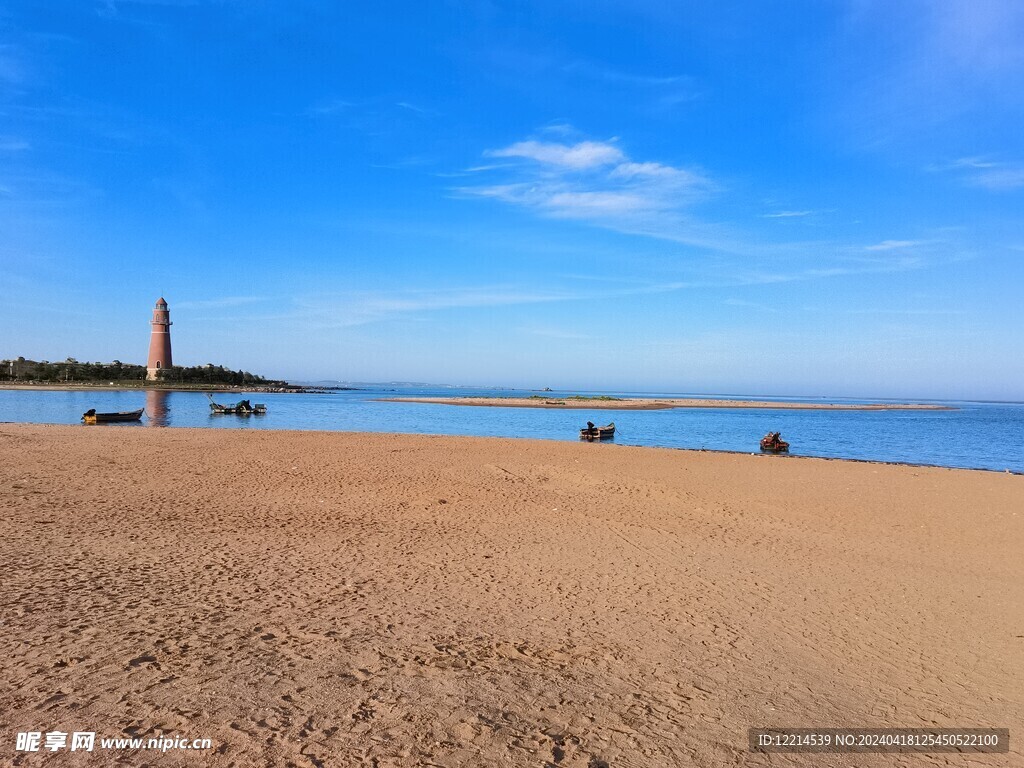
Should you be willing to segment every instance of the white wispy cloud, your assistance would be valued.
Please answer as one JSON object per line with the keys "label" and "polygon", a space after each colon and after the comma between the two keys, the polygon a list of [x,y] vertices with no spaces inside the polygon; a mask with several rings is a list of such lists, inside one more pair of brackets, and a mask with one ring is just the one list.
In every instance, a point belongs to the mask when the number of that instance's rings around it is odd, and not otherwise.
{"label": "white wispy cloud", "polygon": [[470,167],[464,170],[467,173],[474,173],[499,169],[509,167],[509,164],[485,164],[483,165],[478,165]]}
{"label": "white wispy cloud", "polygon": [[567,136],[576,133],[576,129],[568,122],[560,120],[554,120],[541,127],[540,131],[546,133],[564,136]]}
{"label": "white wispy cloud", "polygon": [[986,157],[965,157],[946,163],[929,166],[927,170],[935,172],[951,172],[959,175],[963,182],[970,186],[983,188],[995,192],[1003,192],[1015,190],[1024,187],[1024,164],[999,161]]}
{"label": "white wispy cloud", "polygon": [[976,174],[969,179],[970,184],[993,191],[1002,192],[1024,188],[1024,166],[997,168]]}
{"label": "white wispy cloud", "polygon": [[[393,287],[387,290],[359,289],[284,297],[241,296],[207,300],[182,301],[173,306],[179,309],[236,308],[238,318],[251,322],[295,323],[298,328],[321,330],[347,328],[394,321],[417,322],[427,320],[431,314],[455,310],[483,310],[567,302],[588,303],[666,294],[693,289],[755,287],[850,275],[893,273],[916,269],[927,263],[920,255],[864,257],[859,261],[852,260],[844,266],[803,268],[793,265],[788,269],[731,268],[725,271],[705,270],[696,265],[686,272],[693,276],[660,279],[625,276],[558,275],[559,285],[545,288],[510,283],[454,287],[435,286]],[[554,338],[585,340],[588,336],[570,329],[543,325],[531,325],[520,328],[523,332]],[[770,310],[770,306],[731,297],[724,302],[731,306]],[[245,309],[244,305],[257,304],[282,308],[273,312]]]}
{"label": "white wispy cloud", "polygon": [[564,65],[562,69],[566,72],[579,74],[611,83],[640,86],[668,86],[689,83],[692,79],[684,75],[650,75],[631,73],[615,69],[608,66],[582,60],[577,60]]}
{"label": "white wispy cloud", "polygon": [[[571,219],[616,232],[667,241],[696,249],[687,260],[688,278],[664,283],[659,289],[648,287],[640,291],[673,290],[703,286],[759,285],[918,269],[961,256],[952,246],[944,247],[942,240],[887,240],[870,245],[832,241],[777,242],[777,233],[749,231],[750,226],[709,220],[707,204],[724,190],[701,169],[630,157],[618,143],[594,141],[559,143],[529,139],[484,154],[509,160],[507,167],[479,171],[480,183],[453,189],[458,195],[490,199],[531,210],[548,219]],[[777,218],[809,216],[815,211],[777,211],[768,216]]]}
{"label": "white wispy cloud", "polygon": [[950,162],[941,164],[937,164],[930,166],[928,170],[937,171],[943,171],[969,169],[980,169],[996,167],[999,163],[984,157],[975,156],[959,158]]}
{"label": "white wispy cloud", "polygon": [[400,101],[395,103],[395,106],[422,116],[433,116],[438,114],[435,110],[422,107],[407,101]]}
{"label": "white wispy cloud", "polygon": [[[414,288],[395,287],[388,290],[356,290],[276,299],[273,303],[286,307],[282,312],[245,314],[245,319],[255,322],[299,321],[304,327],[327,328],[344,328],[398,320],[423,320],[432,313],[462,309],[492,309],[564,302],[589,302],[633,296],[667,293],[701,284],[681,281],[608,280],[606,285],[597,285],[581,279],[580,283],[570,283],[564,286],[541,289],[513,284],[500,284],[451,288],[434,286]],[[222,301],[179,302],[177,308],[229,306],[232,298]],[[529,332],[554,337],[559,331],[548,327],[532,327]],[[585,338],[567,331],[560,338]],[[250,297],[239,297],[240,302]]]}
{"label": "white wispy cloud", "polygon": [[625,157],[619,148],[609,143],[590,141],[585,141],[570,145],[557,143],[529,140],[515,143],[505,148],[486,151],[484,156],[502,158],[522,158],[536,161],[540,163],[574,169],[587,169],[619,162]]}
{"label": "white wispy cloud", "polygon": [[417,319],[429,313],[447,310],[475,308],[492,308],[563,301],[578,298],[579,293],[560,289],[536,290],[514,285],[490,285],[453,288],[432,287],[411,289],[395,288],[387,291],[357,290],[295,298],[288,311],[259,319],[280,321],[284,320],[299,321],[304,325],[322,328],[337,328],[352,327],[399,319]]}
{"label": "white wispy cloud", "polygon": [[552,193],[543,203],[559,216],[589,218],[593,216],[628,214],[645,211],[652,203],[641,195],[625,192],[599,191],[564,191]]}
{"label": "white wispy cloud", "polygon": [[805,217],[813,214],[815,212],[808,210],[804,210],[800,211],[781,211],[773,213],[762,214],[761,218],[782,218]]}
{"label": "white wispy cloud", "polygon": [[623,71],[602,63],[583,60],[576,60],[561,65],[561,72],[576,79],[583,78],[592,86],[597,86],[603,91],[614,89],[629,92],[634,99],[638,97],[652,106],[661,110],[668,109],[691,102],[701,97],[702,93],[694,77],[683,74],[649,74]]}
{"label": "white wispy cloud", "polygon": [[655,162],[622,162],[614,167],[609,174],[610,178],[631,180],[644,179],[654,179],[680,186],[707,186],[708,182],[704,177],[695,172],[681,168],[674,167]]}
{"label": "white wispy cloud", "polygon": [[354,106],[353,102],[342,99],[326,99],[310,106],[306,111],[307,115],[314,116],[323,116],[337,114],[345,111]]}
{"label": "white wispy cloud", "polygon": [[924,244],[925,241],[905,240],[886,240],[876,244],[867,246],[866,245],[865,250],[870,251],[887,251],[910,248]]}
{"label": "white wispy cloud", "polygon": [[501,179],[494,183],[458,188],[460,194],[497,199],[507,203],[530,208],[547,217],[586,220],[596,225],[622,232],[658,237],[686,243],[724,247],[727,238],[714,227],[689,221],[686,212],[690,205],[716,191],[716,186],[700,171],[653,161],[632,160],[616,143],[589,140],[572,143],[542,142],[531,138],[500,149],[486,151],[484,156],[510,159],[509,165],[501,170]]}

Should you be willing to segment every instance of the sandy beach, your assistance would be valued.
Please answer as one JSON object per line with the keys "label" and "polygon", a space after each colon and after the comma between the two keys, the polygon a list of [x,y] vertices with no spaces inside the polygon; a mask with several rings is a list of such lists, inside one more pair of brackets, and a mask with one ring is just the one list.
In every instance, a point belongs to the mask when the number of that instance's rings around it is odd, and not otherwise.
{"label": "sandy beach", "polygon": [[[0,425],[0,619],[0,765],[426,766],[1008,766],[1024,764],[1019,728],[1024,710],[1024,477],[1002,473],[540,441],[375,434]],[[763,726],[1010,727],[1010,755],[760,755],[747,752],[747,728]],[[15,753],[15,732],[95,731],[100,736],[173,734],[213,740],[206,752]]]}
{"label": "sandy beach", "polygon": [[463,397],[393,397],[379,399],[386,402],[424,403],[465,406],[605,410],[654,410],[680,408],[778,409],[787,410],[842,410],[865,411],[894,410],[953,410],[948,406],[932,404],[890,403],[859,404],[814,402],[788,402],[757,400],[731,400],[700,398],[631,398],[627,399],[571,398]]}

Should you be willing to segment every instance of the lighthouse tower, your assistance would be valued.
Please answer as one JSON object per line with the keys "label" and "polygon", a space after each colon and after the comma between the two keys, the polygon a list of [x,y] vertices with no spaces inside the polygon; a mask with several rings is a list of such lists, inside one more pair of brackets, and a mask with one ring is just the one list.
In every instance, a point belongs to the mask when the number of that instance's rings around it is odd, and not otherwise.
{"label": "lighthouse tower", "polygon": [[165,371],[169,371],[172,367],[170,332],[170,322],[168,306],[164,298],[159,298],[155,306],[151,323],[152,329],[147,368],[147,380],[159,380]]}

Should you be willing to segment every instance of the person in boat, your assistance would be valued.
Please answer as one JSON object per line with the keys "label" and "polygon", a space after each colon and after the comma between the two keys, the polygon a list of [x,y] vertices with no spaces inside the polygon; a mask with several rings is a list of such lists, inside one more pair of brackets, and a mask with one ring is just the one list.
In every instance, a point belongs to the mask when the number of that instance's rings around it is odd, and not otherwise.
{"label": "person in boat", "polygon": [[588,420],[587,425],[587,429],[589,432],[593,432],[595,430],[595,426],[593,422]]}

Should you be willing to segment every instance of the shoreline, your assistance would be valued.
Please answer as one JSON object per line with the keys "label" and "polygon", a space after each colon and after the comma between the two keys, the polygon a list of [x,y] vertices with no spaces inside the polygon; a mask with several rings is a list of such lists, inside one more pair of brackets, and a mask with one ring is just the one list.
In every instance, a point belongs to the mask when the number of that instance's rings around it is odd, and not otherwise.
{"label": "shoreline", "polygon": [[780,410],[842,410],[857,411],[912,410],[944,411],[957,410],[955,407],[935,404],[893,403],[850,404],[844,403],[819,403],[755,400],[720,400],[709,398],[645,398],[599,399],[549,398],[543,400],[527,398],[479,397],[468,396],[464,397],[400,397],[376,398],[376,402],[395,402],[480,407],[498,407],[585,410],[659,410],[683,408],[710,408]]}
{"label": "shoreline", "polygon": [[[1004,475],[1024,476],[1024,471],[983,467],[952,466],[917,462],[905,462],[837,456],[822,456],[794,453],[772,453],[714,448],[696,448],[624,444],[608,440],[592,443],[568,439],[506,436],[490,436],[413,432],[379,432],[348,430],[295,429],[268,429],[256,431],[293,435],[319,435],[378,436],[450,439],[513,441],[519,443],[563,443],[592,445],[594,450],[605,448],[632,449],[700,454],[712,454],[728,456],[748,456],[760,459],[775,459],[793,461],[816,461],[849,463],[896,467],[933,469],[960,472],[980,472]],[[24,422],[0,421],[0,426],[87,429],[152,429],[194,432],[211,431],[212,427],[180,426],[161,426],[133,423],[108,423],[91,425],[48,422]],[[243,427],[217,427],[216,431],[241,432],[248,433],[254,431]]]}

